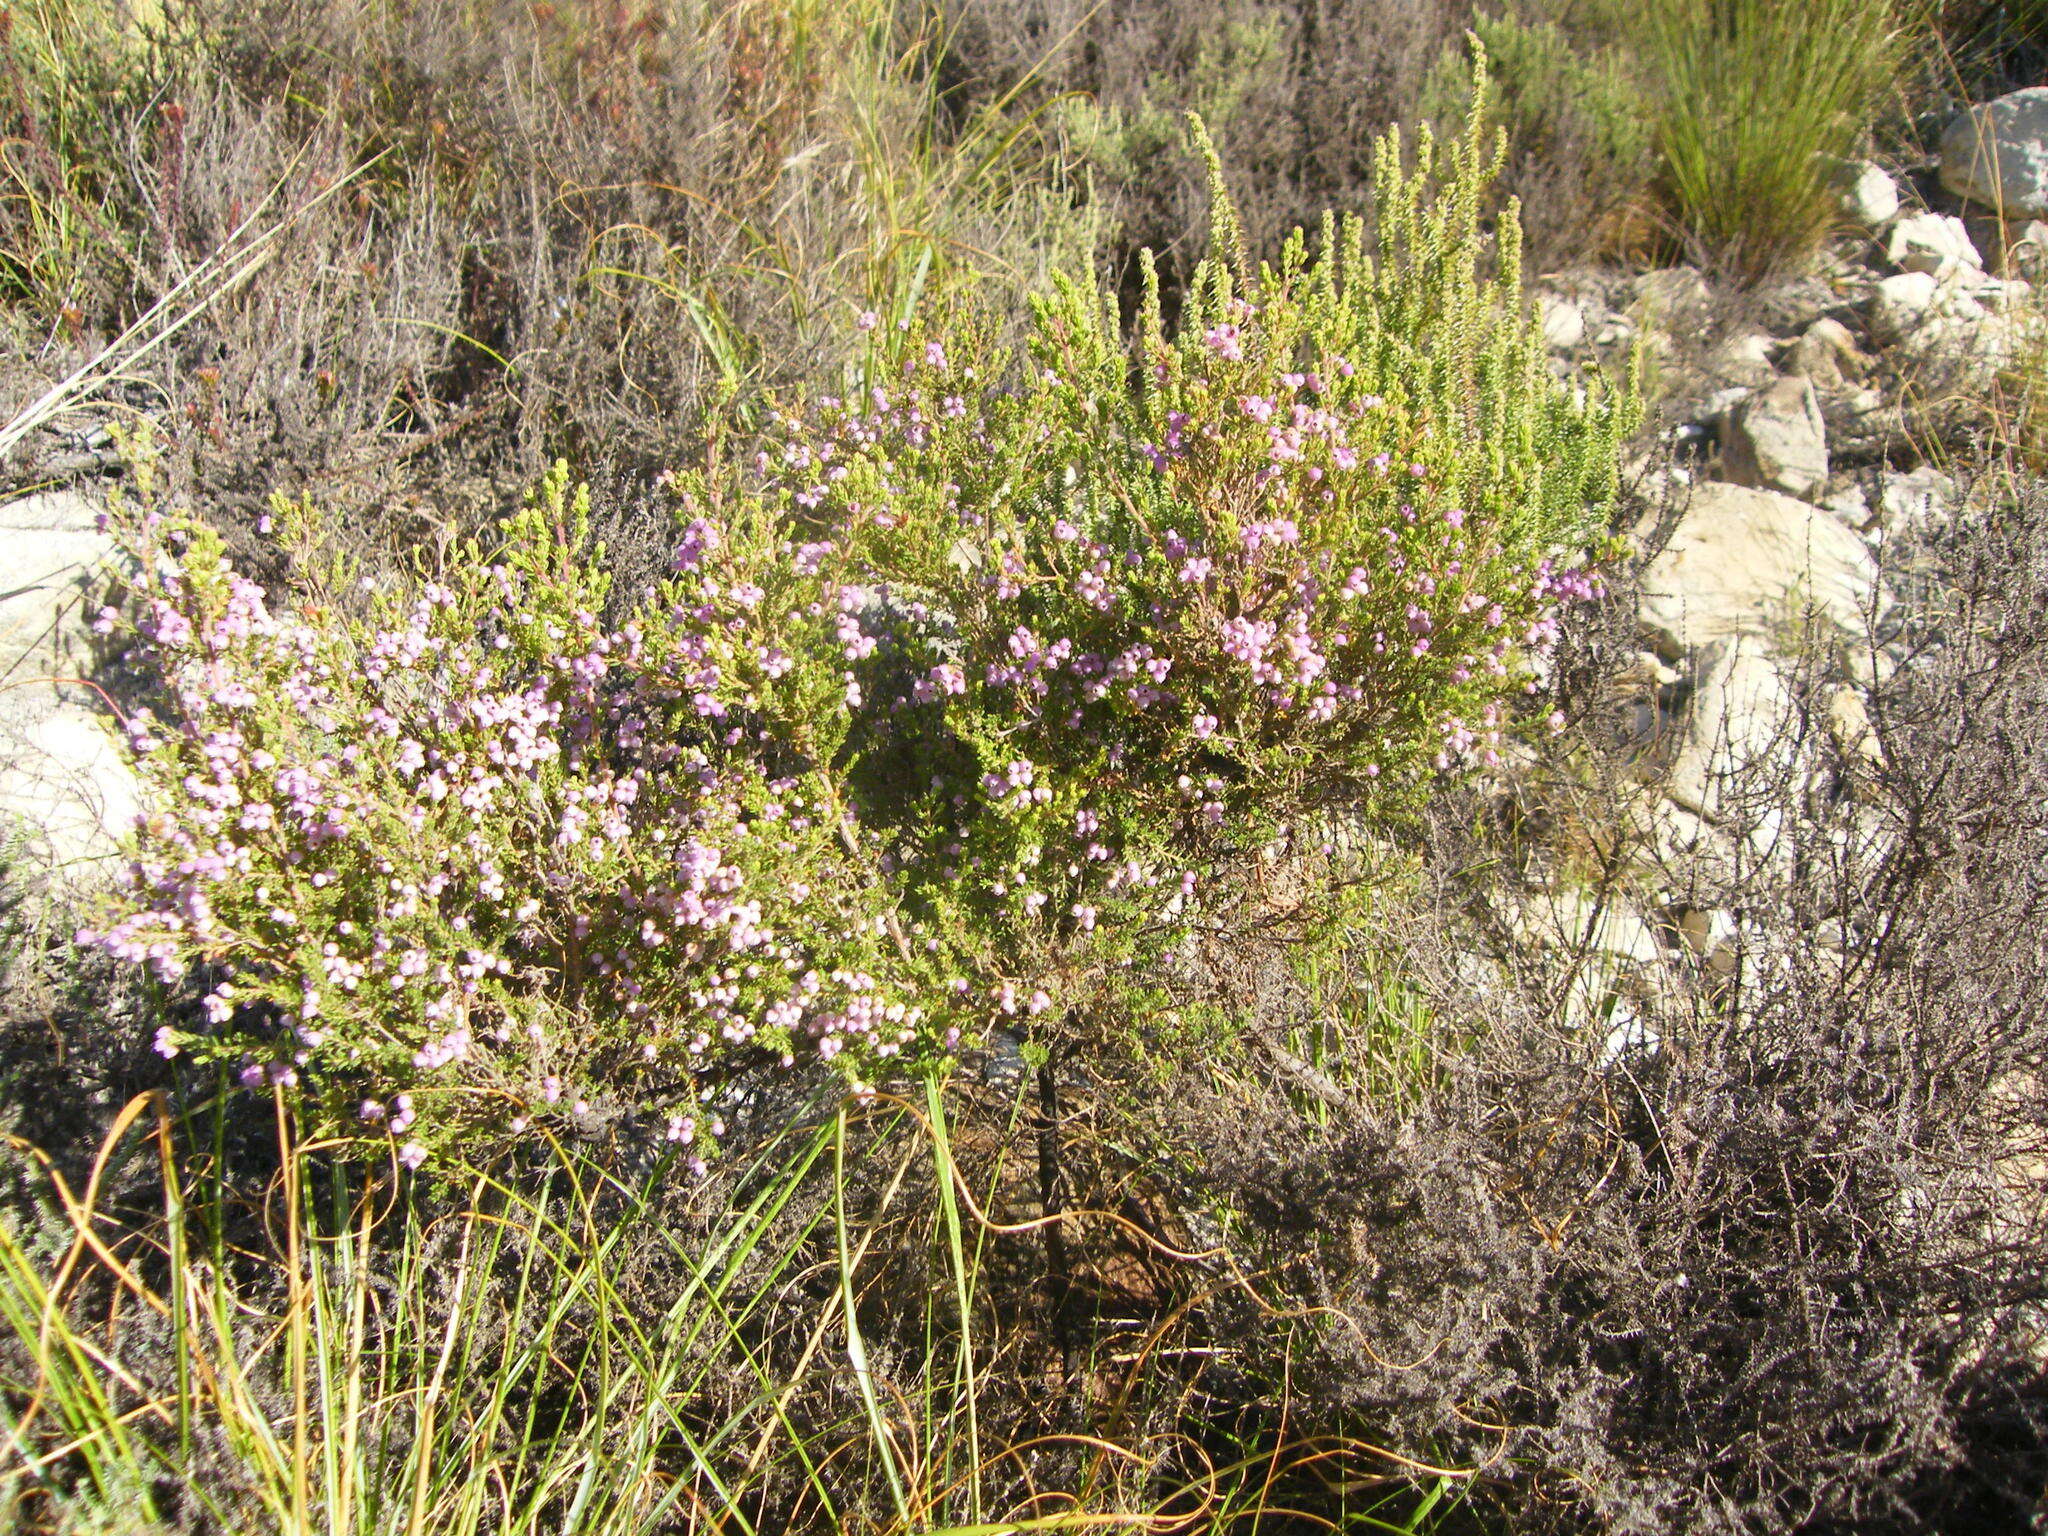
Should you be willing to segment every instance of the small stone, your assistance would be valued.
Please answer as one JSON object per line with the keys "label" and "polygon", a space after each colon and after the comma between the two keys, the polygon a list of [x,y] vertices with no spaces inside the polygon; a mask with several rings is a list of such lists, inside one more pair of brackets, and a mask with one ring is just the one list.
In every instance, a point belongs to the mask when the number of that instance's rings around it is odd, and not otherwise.
{"label": "small stone", "polygon": [[1950,122],[1941,139],[1941,183],[1949,192],[1995,209],[2006,219],[2048,217],[2048,88],[2034,87],[2014,92],[1968,109]]}
{"label": "small stone", "polygon": [[1893,178],[1874,163],[1862,162],[1841,190],[1840,205],[1843,215],[1851,224],[1868,231],[1877,230],[1897,215],[1900,208],[1900,194]]}
{"label": "small stone", "polygon": [[1825,425],[1812,381],[1794,376],[1781,378],[1749,396],[1730,411],[1723,446],[1723,473],[1734,484],[1773,490],[1808,500],[1825,490],[1829,471]]}
{"label": "small stone", "polygon": [[1893,225],[1886,243],[1886,258],[1906,272],[1925,272],[1941,278],[1963,270],[1982,271],[1982,260],[1963,223],[1953,216],[1924,212],[1899,218]]}
{"label": "small stone", "polygon": [[1552,351],[1569,351],[1581,345],[1585,338],[1587,330],[1585,315],[1578,303],[1562,295],[1544,294],[1537,299],[1537,314],[1545,346]]}
{"label": "small stone", "polygon": [[1823,318],[1814,322],[1788,349],[1785,359],[1785,372],[1811,379],[1817,389],[1838,389],[1846,384],[1860,381],[1867,376],[1872,361],[1858,349],[1853,333],[1838,320]]}

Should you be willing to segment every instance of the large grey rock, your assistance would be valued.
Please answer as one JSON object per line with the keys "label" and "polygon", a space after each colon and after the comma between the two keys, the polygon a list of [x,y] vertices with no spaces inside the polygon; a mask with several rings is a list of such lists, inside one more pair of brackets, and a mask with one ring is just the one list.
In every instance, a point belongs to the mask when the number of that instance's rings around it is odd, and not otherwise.
{"label": "large grey rock", "polygon": [[1638,615],[1640,626],[1662,655],[1676,659],[1689,648],[1741,636],[1777,637],[1806,627],[1814,631],[1814,638],[1856,639],[1864,635],[1867,615],[1881,616],[1887,605],[1873,555],[1860,537],[1834,517],[1806,503],[1775,492],[1716,482],[1700,485],[1667,542],[1642,573]]}
{"label": "large grey rock", "polygon": [[1998,210],[2006,218],[2048,217],[2048,88],[2034,86],[1973,107],[1952,119],[1941,139],[1941,182],[1950,192]]}
{"label": "large grey rock", "polygon": [[1825,424],[1813,385],[1806,377],[1784,376],[1748,396],[1730,410],[1723,438],[1723,474],[1735,484],[1772,490],[1810,500],[1826,488],[1829,470]]}
{"label": "large grey rock", "polygon": [[1713,822],[1727,821],[1755,805],[1783,803],[1786,775],[1795,769],[1800,720],[1797,701],[1759,639],[1745,636],[1718,642],[1702,653],[1697,684],[1686,711],[1685,734],[1666,779],[1665,792],[1676,804]]}
{"label": "large grey rock", "polygon": [[32,496],[0,508],[0,673],[0,834],[13,848],[13,873],[74,886],[104,874],[141,807],[137,781],[110,729],[112,717],[97,693],[81,681],[92,669],[96,591],[116,557],[112,540],[98,529],[98,507],[73,492]]}

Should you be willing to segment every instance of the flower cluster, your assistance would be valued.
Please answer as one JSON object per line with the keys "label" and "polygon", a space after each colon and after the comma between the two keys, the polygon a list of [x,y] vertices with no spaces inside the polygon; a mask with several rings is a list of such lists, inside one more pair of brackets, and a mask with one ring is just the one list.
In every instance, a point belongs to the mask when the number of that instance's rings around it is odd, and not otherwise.
{"label": "flower cluster", "polygon": [[507,1133],[629,1091],[696,1126],[705,1094],[740,1050],[767,1060],[831,1062],[858,1086],[891,1058],[950,1045],[945,1019],[890,941],[886,897],[832,784],[779,727],[774,699],[807,616],[780,612],[706,524],[685,531],[678,575],[659,605],[614,629],[597,620],[606,594],[567,528],[582,519],[558,471],[496,549],[470,548],[453,579],[374,599],[364,619],[283,617],[221,558],[218,542],[199,525],[150,517],[128,528],[142,573],[136,651],[164,681],[159,712],[134,719],[129,743],[157,794],[123,910],[79,939],[175,980],[200,961],[221,977],[203,1000],[204,1031],[160,1033],[157,1048],[223,1062],[244,1086],[294,1088],[338,1122],[389,1130],[416,1161],[441,1142],[477,1131]]}

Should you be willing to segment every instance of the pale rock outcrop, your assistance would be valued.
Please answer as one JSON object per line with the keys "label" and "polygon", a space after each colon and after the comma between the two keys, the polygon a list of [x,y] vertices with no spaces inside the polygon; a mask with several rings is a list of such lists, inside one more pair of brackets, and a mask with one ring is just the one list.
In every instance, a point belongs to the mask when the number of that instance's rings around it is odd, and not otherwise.
{"label": "pale rock outcrop", "polygon": [[1886,604],[1874,558],[1862,539],[1835,517],[1811,505],[1776,492],[1721,483],[1701,484],[1664,547],[1642,572],[1638,623],[1661,654],[1675,659],[1688,648],[1740,636],[1773,637],[1799,628],[1807,619],[1848,639],[1863,635],[1868,615],[1881,616]]}
{"label": "pale rock outcrop", "polygon": [[61,492],[36,495],[0,508],[0,671],[0,836],[14,841],[17,875],[34,872],[60,886],[79,886],[105,873],[141,807],[137,780],[111,730],[112,715],[97,693],[82,681],[92,670],[96,591],[116,557],[112,540],[98,529],[98,509],[81,495]]}

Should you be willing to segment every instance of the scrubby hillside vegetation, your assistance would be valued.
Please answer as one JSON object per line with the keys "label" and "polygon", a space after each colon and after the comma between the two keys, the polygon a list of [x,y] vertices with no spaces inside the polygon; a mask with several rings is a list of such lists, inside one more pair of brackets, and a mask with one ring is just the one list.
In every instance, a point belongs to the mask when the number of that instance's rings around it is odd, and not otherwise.
{"label": "scrubby hillside vegetation", "polygon": [[11,0],[0,24],[0,1508],[23,1532],[374,1533],[2026,1532],[2048,1517],[2048,431],[2048,11],[1965,0],[1402,1],[588,0]]}

